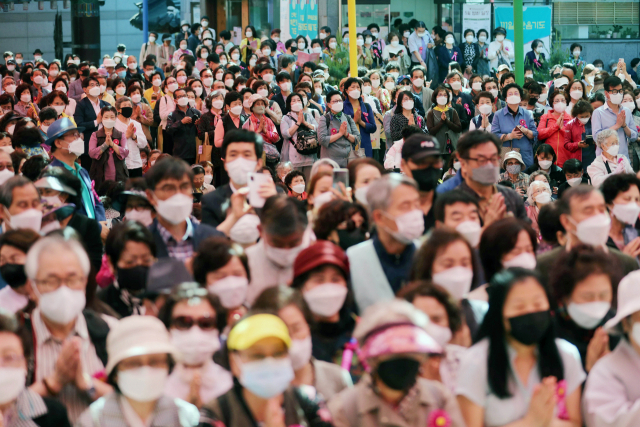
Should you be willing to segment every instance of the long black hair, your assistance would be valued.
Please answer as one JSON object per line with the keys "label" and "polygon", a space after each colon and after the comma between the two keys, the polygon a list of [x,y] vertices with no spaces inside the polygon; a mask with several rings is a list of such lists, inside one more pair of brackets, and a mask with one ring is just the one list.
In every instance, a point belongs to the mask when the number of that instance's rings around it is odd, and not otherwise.
{"label": "long black hair", "polygon": [[[512,397],[508,384],[508,377],[510,373],[510,365],[507,347],[505,339],[507,334],[504,327],[503,308],[509,293],[513,286],[529,278],[533,278],[544,288],[540,276],[533,271],[517,267],[502,271],[494,275],[487,290],[489,295],[489,308],[479,329],[477,339],[489,338],[488,369],[488,382],[493,393],[501,399]],[[547,331],[538,344],[538,368],[540,372],[540,378],[555,376],[559,382],[564,378],[564,367],[555,341],[556,335],[553,326],[549,326]],[[548,300],[550,296],[545,288]]]}

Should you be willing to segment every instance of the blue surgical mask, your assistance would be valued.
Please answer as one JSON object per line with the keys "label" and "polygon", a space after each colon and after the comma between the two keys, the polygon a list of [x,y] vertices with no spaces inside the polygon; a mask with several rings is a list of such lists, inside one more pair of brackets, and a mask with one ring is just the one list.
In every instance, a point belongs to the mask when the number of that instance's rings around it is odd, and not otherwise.
{"label": "blue surgical mask", "polygon": [[121,71],[117,73],[118,77],[123,78],[123,80],[126,76],[126,71]]}
{"label": "blue surgical mask", "polygon": [[241,372],[239,380],[240,384],[254,394],[264,399],[268,399],[283,393],[289,386],[294,377],[294,373],[290,357],[278,358],[269,357],[264,359],[250,362],[241,362]]}

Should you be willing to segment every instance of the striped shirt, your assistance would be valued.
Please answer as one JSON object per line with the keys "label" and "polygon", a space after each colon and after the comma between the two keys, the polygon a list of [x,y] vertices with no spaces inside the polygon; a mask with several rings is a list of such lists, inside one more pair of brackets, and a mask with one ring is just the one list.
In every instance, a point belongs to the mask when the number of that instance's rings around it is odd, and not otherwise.
{"label": "striped shirt", "polygon": [[[36,366],[35,371],[35,380],[40,381],[54,373],[56,364],[64,342],[52,336],[49,330],[42,319],[39,308],[35,308],[32,314],[32,324],[34,337]],[[74,328],[69,337],[70,338],[77,336],[81,338],[83,342],[80,355],[82,366],[92,378],[97,373],[104,371],[104,366],[98,357],[95,348],[90,340],[84,315],[79,314],[76,319]],[[69,383],[63,387],[61,391],[56,397],[66,408],[72,425],[79,416],[91,403],[86,393],[80,390],[73,384]]]}

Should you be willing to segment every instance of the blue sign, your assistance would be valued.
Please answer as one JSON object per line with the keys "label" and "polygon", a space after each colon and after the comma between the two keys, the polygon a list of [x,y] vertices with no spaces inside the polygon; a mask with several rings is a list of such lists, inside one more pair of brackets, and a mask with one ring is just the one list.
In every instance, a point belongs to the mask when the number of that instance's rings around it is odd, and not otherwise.
{"label": "blue sign", "polygon": [[[552,25],[552,6],[525,6],[523,9],[523,36],[525,45],[536,39],[543,39],[551,35]],[[505,28],[507,32],[506,38],[510,40],[514,40],[514,11],[513,7],[495,7],[494,14],[495,26]]]}
{"label": "blue sign", "polygon": [[316,0],[290,0],[289,23],[290,34],[292,38],[298,37],[300,35],[304,36],[309,40],[314,39],[318,37],[318,6]]}

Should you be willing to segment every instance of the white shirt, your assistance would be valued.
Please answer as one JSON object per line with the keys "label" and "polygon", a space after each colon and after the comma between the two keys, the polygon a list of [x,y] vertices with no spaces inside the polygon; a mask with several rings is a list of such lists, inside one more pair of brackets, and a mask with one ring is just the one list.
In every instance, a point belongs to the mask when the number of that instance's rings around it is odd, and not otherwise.
{"label": "white shirt", "polygon": [[122,122],[118,117],[114,127],[124,135],[125,135],[129,123],[133,123],[136,129],[135,134],[137,137],[137,141],[132,138],[127,138],[127,145],[129,152],[128,156],[125,159],[127,169],[134,169],[141,168],[143,166],[139,150],[147,146],[147,141],[140,123],[128,118],[126,123]]}
{"label": "white shirt", "polygon": [[610,175],[605,165],[606,160],[612,175],[618,167],[619,162],[621,159],[624,169],[624,173],[629,173],[634,174],[633,168],[630,165],[626,156],[622,155],[616,156],[616,160],[613,162],[605,159],[603,155],[598,155],[592,163],[587,168],[587,172],[591,179],[593,187],[599,188],[603,181]]}
{"label": "white shirt", "polygon": [[[87,98],[91,104],[97,117],[99,116],[101,111],[100,102],[100,98],[97,98],[97,102],[95,103],[89,98],[87,96]],[[97,118],[94,122],[95,126],[98,126]]]}
{"label": "white shirt", "polygon": [[25,295],[18,293],[14,290],[8,285],[1,289],[0,290],[0,309],[3,309],[11,313],[15,313],[20,310],[24,308],[28,304],[29,300]]}

